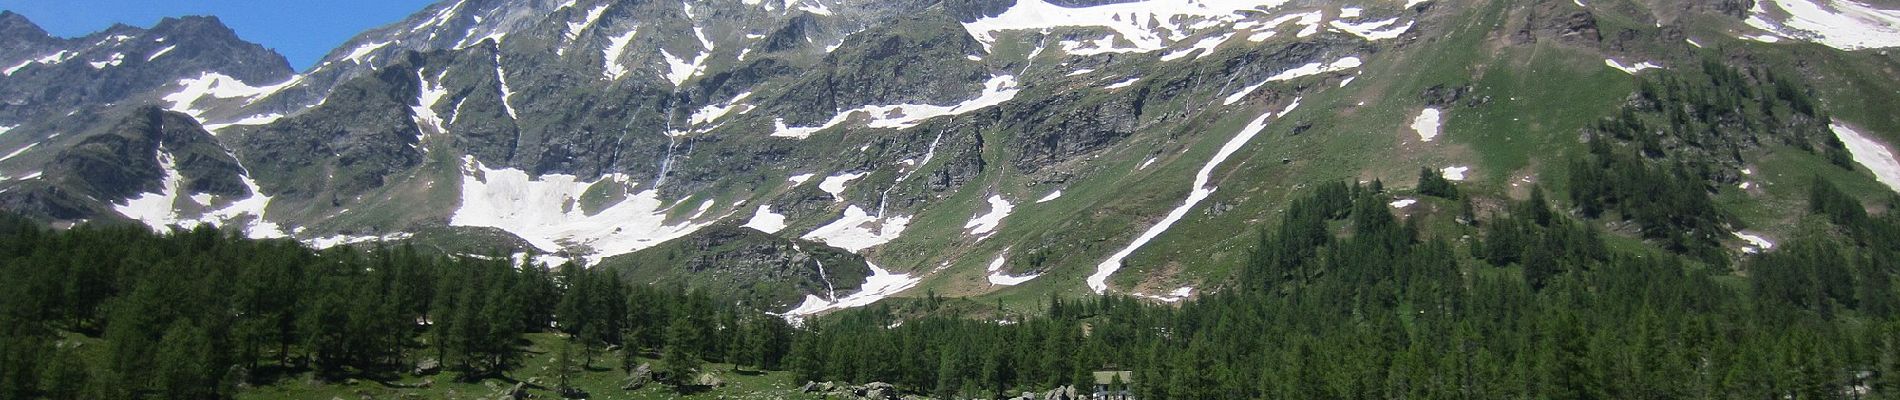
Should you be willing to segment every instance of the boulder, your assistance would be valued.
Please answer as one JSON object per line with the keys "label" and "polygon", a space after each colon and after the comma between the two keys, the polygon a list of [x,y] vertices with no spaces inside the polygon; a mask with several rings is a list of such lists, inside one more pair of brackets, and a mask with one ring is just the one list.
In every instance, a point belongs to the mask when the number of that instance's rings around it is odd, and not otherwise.
{"label": "boulder", "polygon": [[700,386],[711,387],[715,388],[724,386],[724,380],[716,374],[712,373],[706,373],[698,376],[694,383]]}
{"label": "boulder", "polygon": [[877,400],[898,400],[898,394],[894,385],[888,383],[878,382],[873,382],[862,387],[861,396],[866,399]]}
{"label": "boulder", "polygon": [[650,364],[643,363],[630,372],[621,388],[624,390],[636,390],[641,388],[653,381],[653,373]]}
{"label": "boulder", "polygon": [[440,362],[433,358],[426,358],[419,361],[415,366],[414,374],[419,375],[432,375],[440,372],[441,366]]}

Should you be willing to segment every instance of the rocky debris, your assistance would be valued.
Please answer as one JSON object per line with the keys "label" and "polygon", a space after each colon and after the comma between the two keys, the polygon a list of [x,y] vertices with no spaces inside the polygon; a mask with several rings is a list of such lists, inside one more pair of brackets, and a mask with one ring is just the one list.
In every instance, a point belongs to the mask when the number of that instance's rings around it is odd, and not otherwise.
{"label": "rocky debris", "polygon": [[726,383],[718,374],[709,372],[699,375],[695,380],[695,385],[703,387],[716,388],[723,387]]}
{"label": "rocky debris", "polygon": [[1044,393],[1041,400],[1082,400],[1075,386],[1070,385],[1056,388]]}
{"label": "rocky debris", "polygon": [[905,398],[898,391],[894,385],[882,382],[874,382],[856,386],[829,382],[808,382],[799,389],[800,393],[818,394],[826,398],[862,399],[867,400],[897,400]]}
{"label": "rocky debris", "polygon": [[643,363],[631,371],[621,387],[624,390],[638,390],[653,382],[654,378],[651,364],[647,363]]}
{"label": "rocky debris", "polygon": [[1526,9],[1517,30],[1511,37],[1512,43],[1516,45],[1532,44],[1544,39],[1555,39],[1561,42],[1594,44],[1602,40],[1597,19],[1589,10],[1576,7],[1569,3],[1558,1],[1546,1]]}

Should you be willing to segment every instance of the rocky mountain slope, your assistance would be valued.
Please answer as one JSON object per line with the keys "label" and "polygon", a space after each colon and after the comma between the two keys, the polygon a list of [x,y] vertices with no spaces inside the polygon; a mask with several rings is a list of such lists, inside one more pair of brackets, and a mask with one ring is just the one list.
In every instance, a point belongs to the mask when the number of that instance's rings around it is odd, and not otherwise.
{"label": "rocky mountain slope", "polygon": [[[1489,210],[1537,185],[1564,192],[1571,158],[1588,151],[1582,138],[1642,98],[1643,87],[1674,77],[1711,75],[1708,64],[1739,68],[1744,81],[1770,88],[1779,76],[1827,119],[1789,122],[1792,127],[1829,126],[1817,141],[1767,140],[1743,122],[1708,125],[1722,152],[1698,152],[1714,203],[1736,213],[1719,240],[1732,257],[1770,247],[1799,208],[1804,178],[1823,172],[1863,196],[1890,196],[1900,183],[1900,116],[1894,116],[1899,7],[1846,0],[1548,1],[1412,0],[912,0],[881,2],[822,0],[688,0],[680,3],[601,0],[462,0],[437,3],[401,22],[359,34],[302,74],[207,18],[169,19],[150,29],[118,27],[80,39],[52,38],[16,14],[2,14],[0,121],[0,205],[50,221],[133,220],[153,226],[216,224],[259,238],[290,237],[317,246],[400,240],[469,254],[520,253],[519,259],[596,264],[650,280],[746,291],[773,310],[807,314],[923,292],[1031,302],[1047,293],[1123,293],[1170,301],[1222,288],[1260,221],[1269,221],[1303,185],[1345,178],[1409,188],[1421,168],[1442,172]],[[1454,206],[1408,199],[1392,205],[1419,214],[1450,212]],[[1853,162],[1832,170],[1817,144],[1845,151]]]}

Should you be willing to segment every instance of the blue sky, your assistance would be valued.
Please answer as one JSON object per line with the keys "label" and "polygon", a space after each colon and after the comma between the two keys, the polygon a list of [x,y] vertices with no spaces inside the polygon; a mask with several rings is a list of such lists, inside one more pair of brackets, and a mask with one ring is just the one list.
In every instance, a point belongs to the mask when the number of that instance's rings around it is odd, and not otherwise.
{"label": "blue sky", "polygon": [[272,48],[285,55],[294,69],[305,70],[330,50],[361,31],[398,21],[434,2],[430,0],[0,0],[0,8],[22,14],[54,35],[64,37],[80,36],[104,29],[116,23],[149,28],[163,17],[189,15],[215,15],[246,40]]}

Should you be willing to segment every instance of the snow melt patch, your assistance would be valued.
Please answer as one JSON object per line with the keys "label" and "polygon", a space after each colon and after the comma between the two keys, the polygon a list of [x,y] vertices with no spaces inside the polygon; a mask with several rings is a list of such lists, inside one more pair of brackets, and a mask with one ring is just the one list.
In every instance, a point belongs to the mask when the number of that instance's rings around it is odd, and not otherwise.
{"label": "snow melt patch", "polygon": [[21,69],[34,64],[51,65],[56,65],[64,62],[79,54],[62,50],[52,54],[36,59],[30,59],[0,71],[0,76],[9,76]]}
{"label": "snow melt patch", "polygon": [[675,56],[663,49],[661,54],[669,66],[669,70],[666,74],[666,79],[678,87],[683,85],[685,81],[704,71],[705,67],[705,62],[711,54],[707,52],[701,52],[689,61]]}
{"label": "snow melt patch", "polygon": [[215,135],[220,134],[223,129],[235,126],[252,126],[269,124],[285,116],[277,113],[271,113],[269,114],[255,115],[243,118],[233,121],[218,123],[209,123],[202,125],[206,130]]}
{"label": "snow melt patch", "polygon": [[1169,303],[1176,303],[1184,300],[1188,298],[1192,295],[1194,287],[1182,287],[1174,290],[1167,294],[1161,295],[1152,295],[1140,293],[1135,293],[1134,296],[1156,300]]}
{"label": "snow melt patch", "polygon": [[1605,59],[1605,64],[1610,67],[1625,72],[1629,74],[1634,75],[1643,70],[1660,68],[1660,66],[1652,62],[1646,61],[1631,65],[1626,65],[1614,59]]}
{"label": "snow melt patch", "polygon": [[1357,68],[1362,65],[1362,60],[1356,57],[1345,57],[1330,63],[1311,63],[1284,71],[1268,78],[1266,82],[1284,81],[1326,73],[1343,71]]}
{"label": "snow melt patch", "polygon": [[177,170],[172,154],[160,151],[156,157],[164,174],[161,180],[161,189],[157,192],[143,193],[137,197],[125,200],[124,204],[115,204],[113,209],[128,218],[140,221],[155,230],[164,231],[171,225],[178,223],[179,218],[174,206],[178,196],[183,177]]}
{"label": "snow melt patch", "polygon": [[103,61],[89,62],[89,65],[95,70],[113,66],[117,66],[123,63],[125,54],[123,53],[113,53],[107,60]]}
{"label": "snow melt patch", "polygon": [[772,212],[769,205],[761,205],[750,219],[742,226],[752,228],[767,233],[775,233],[782,230],[787,227],[786,222],[786,216]]}
{"label": "snow melt patch", "polygon": [[1033,280],[1042,274],[1034,274],[1019,276],[1011,276],[1001,270],[1007,263],[1007,254],[1002,254],[990,263],[987,270],[990,273],[986,279],[993,285],[1006,286],[1015,286]]}
{"label": "snow melt patch", "polygon": [[882,217],[869,215],[867,211],[855,205],[848,206],[841,218],[806,234],[801,238],[817,241],[855,253],[864,249],[884,244],[899,238],[911,220],[909,216]]}
{"label": "snow melt patch", "polygon": [[420,85],[417,103],[411,106],[411,115],[419,131],[417,139],[418,145],[426,138],[437,136],[448,136],[447,125],[442,117],[434,110],[434,106],[450,93],[440,83],[439,78],[434,83],[422,75],[421,71],[417,71],[417,77]]}
{"label": "snow melt patch", "polygon": [[625,76],[629,71],[627,67],[619,62],[619,58],[623,55],[637,32],[637,28],[615,37],[610,37],[608,46],[603,49],[603,76],[608,80],[613,81]]}
{"label": "snow melt patch", "polygon": [[386,242],[410,239],[414,235],[407,233],[393,233],[388,235],[376,236],[369,236],[335,235],[327,237],[315,238],[302,241],[305,244],[316,249],[326,249],[338,246],[374,242]]}
{"label": "snow melt patch", "polygon": [[936,117],[957,115],[1001,104],[1014,99],[1021,90],[1015,76],[1002,75],[993,77],[985,83],[985,88],[978,96],[955,105],[945,106],[922,104],[882,105],[868,105],[841,112],[819,126],[809,127],[791,127],[786,125],[782,118],[775,119],[775,131],[769,136],[804,139],[816,133],[842,124],[850,120],[854,114],[865,113],[871,117],[866,127],[885,129],[908,129]]}
{"label": "snow melt patch", "polygon": [[360,45],[342,58],[356,64],[362,64],[372,52],[378,50],[391,44],[390,42],[378,42],[374,43],[368,43]]}
{"label": "snow melt patch", "polygon": [[177,91],[160,98],[172,104],[170,110],[198,117],[202,112],[192,108],[196,102],[207,96],[219,99],[245,98],[254,99],[274,93],[301,80],[299,76],[275,85],[260,87],[253,87],[235,78],[215,72],[204,72],[199,77],[182,79],[177,82],[182,87]]}
{"label": "snow melt patch", "polygon": [[612,3],[607,2],[598,5],[587,12],[582,20],[578,22],[569,22],[567,25],[566,37],[568,41],[575,41],[583,31],[597,22]]}
{"label": "snow melt patch", "polygon": [[699,125],[714,122],[740,107],[739,103],[752,95],[752,92],[744,92],[723,103],[706,105],[699,110],[693,113],[690,119],[690,123],[694,125]]}
{"label": "snow melt patch", "polygon": [[1220,35],[1207,37],[1186,48],[1165,54],[1161,57],[1161,61],[1171,61],[1184,58],[1190,55],[1194,55],[1194,60],[1212,53],[1218,46],[1230,39],[1234,35],[1231,33]]}
{"label": "snow melt patch", "polygon": [[[1782,36],[1802,39],[1843,50],[1900,47],[1900,10],[1881,9],[1855,0],[1757,0],[1745,22],[1754,27]],[[1772,3],[1790,16],[1784,20],[1774,21],[1763,3]],[[1772,43],[1779,40],[1774,36],[1764,35],[1744,38]]]}
{"label": "snow melt patch", "polygon": [[827,177],[820,183],[819,188],[823,191],[832,195],[835,201],[844,202],[842,195],[850,181],[866,176],[869,172],[863,172],[859,173],[850,173],[831,176]]}
{"label": "snow melt patch", "polygon": [[1432,142],[1441,132],[1441,111],[1435,108],[1428,107],[1423,109],[1413,120],[1410,126],[1419,136],[1422,142]]}
{"label": "snow melt patch", "polygon": [[1389,203],[1389,206],[1396,209],[1401,209],[1406,208],[1412,205],[1417,203],[1417,199],[1399,199]]}
{"label": "snow melt patch", "polygon": [[788,181],[792,182],[794,187],[795,186],[801,185],[808,181],[815,176],[815,174],[806,174],[795,175],[788,177]]}
{"label": "snow melt patch", "polygon": [[1467,179],[1467,173],[1471,167],[1457,166],[1447,167],[1440,170],[1442,176],[1448,180],[1453,181],[1463,181]]}
{"label": "snow melt patch", "polygon": [[921,282],[921,278],[914,278],[907,274],[896,274],[867,262],[868,267],[872,270],[872,275],[868,276],[858,292],[835,301],[828,301],[815,295],[808,294],[801,305],[780,315],[790,318],[794,318],[812,315],[826,311],[866,306],[914,287]]}
{"label": "snow melt patch", "polygon": [[1057,190],[1039,199],[1034,203],[1038,204],[1056,200],[1063,196],[1063,190]]}
{"label": "snow melt patch", "polygon": [[1839,140],[1844,143],[1855,161],[1873,172],[1877,180],[1896,192],[1900,192],[1900,164],[1891,148],[1847,126],[1833,123],[1831,127]]}
{"label": "snow melt patch", "polygon": [[1750,244],[1750,246],[1746,246],[1742,248],[1742,252],[1751,254],[1759,252],[1773,249],[1774,243],[1760,236],[1743,232],[1733,232],[1732,235]]}
{"label": "snow melt patch", "polygon": [[1410,22],[1399,26],[1394,26],[1398,18],[1387,19],[1387,20],[1359,23],[1352,23],[1341,21],[1331,21],[1330,25],[1339,30],[1362,38],[1368,41],[1377,41],[1398,38],[1413,27],[1414,23]]}
{"label": "snow melt patch", "polygon": [[[1217,188],[1209,186],[1214,169],[1248,143],[1252,138],[1265,129],[1268,122],[1276,113],[1270,111],[1263,113],[1252,121],[1221,147],[1197,173],[1188,198],[1184,200],[1182,205],[1174,209],[1160,221],[1143,232],[1128,246],[1118,251],[1097,266],[1097,271],[1087,278],[1088,285],[1097,294],[1105,293],[1108,289],[1107,278],[1123,266],[1122,261],[1134,252],[1169,229],[1171,225],[1181,220],[1199,203],[1211,196]],[[1283,116],[1292,111],[1300,103],[1298,98],[1289,107],[1278,114]]]}
{"label": "snow melt patch", "polygon": [[1104,88],[1110,90],[1123,88],[1128,87],[1133,85],[1143,78],[1138,77],[1134,77],[1123,81],[1105,86]]}
{"label": "snow melt patch", "polygon": [[41,143],[35,142],[2,156],[0,156],[0,163],[16,157],[34,148]]}
{"label": "snow melt patch", "polygon": [[988,237],[991,232],[1000,225],[1001,221],[1011,213],[1014,206],[1000,195],[992,195],[987,201],[991,207],[988,213],[975,216],[963,226],[970,234],[978,236],[980,240]]}
{"label": "snow melt patch", "polygon": [[593,182],[582,182],[574,175],[555,174],[532,177],[518,169],[489,169],[471,157],[465,157],[460,206],[451,217],[450,226],[494,227],[515,234],[543,251],[554,252],[569,247],[585,248],[588,253],[586,264],[593,264],[606,257],[633,252],[697,231],[708,224],[690,221],[667,225],[667,209],[654,188],[634,193],[614,204],[590,215],[579,205],[583,194],[593,185],[619,185],[631,191],[630,177],[615,173]]}

